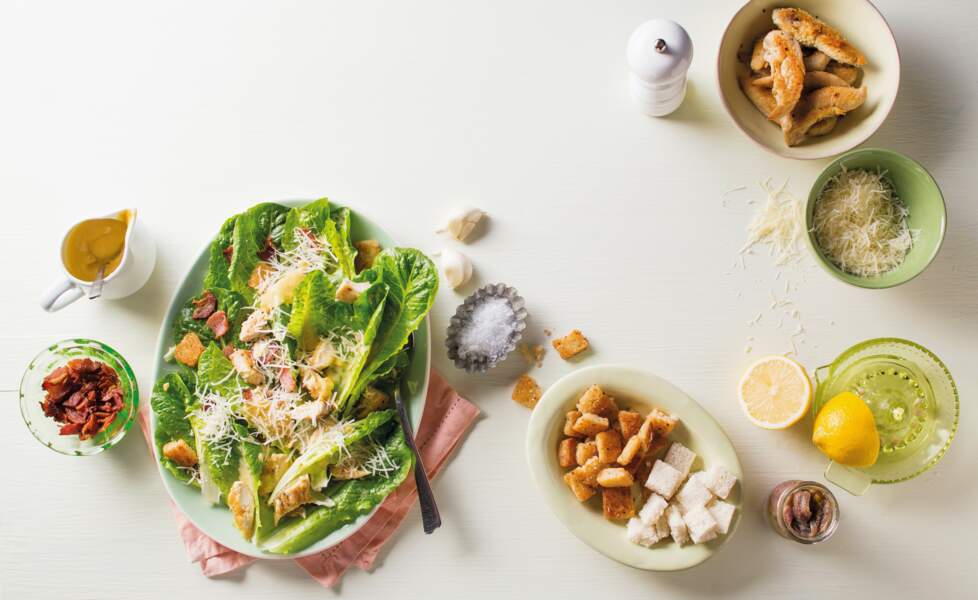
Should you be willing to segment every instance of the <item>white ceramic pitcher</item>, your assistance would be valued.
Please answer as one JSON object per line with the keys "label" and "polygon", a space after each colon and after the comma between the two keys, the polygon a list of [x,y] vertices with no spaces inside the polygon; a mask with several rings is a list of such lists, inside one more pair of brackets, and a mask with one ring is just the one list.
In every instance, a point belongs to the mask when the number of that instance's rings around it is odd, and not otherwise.
{"label": "white ceramic pitcher", "polygon": [[[131,295],[143,287],[150,277],[155,266],[156,256],[156,245],[139,220],[135,209],[125,209],[102,216],[102,218],[117,218],[124,213],[128,213],[128,226],[126,232],[122,258],[117,268],[105,278],[101,297],[109,299],[119,299]],[[61,265],[63,277],[54,283],[41,295],[40,304],[43,309],[49,312],[57,311],[88,294],[93,282],[80,280],[72,275],[64,265],[65,244],[69,234],[78,222],[66,231],[62,239],[61,254]]]}

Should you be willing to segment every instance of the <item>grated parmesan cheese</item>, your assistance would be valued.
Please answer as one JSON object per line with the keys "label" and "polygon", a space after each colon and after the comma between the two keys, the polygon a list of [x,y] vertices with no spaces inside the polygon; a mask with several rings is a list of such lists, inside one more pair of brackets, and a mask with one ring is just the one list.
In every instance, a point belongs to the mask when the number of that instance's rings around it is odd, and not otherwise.
{"label": "grated parmesan cheese", "polygon": [[896,195],[893,187],[883,172],[859,169],[843,170],[828,181],[817,200],[814,208],[813,229],[817,242],[825,256],[840,269],[859,277],[875,277],[883,274],[901,265],[920,232],[908,229],[907,220],[909,211]]}
{"label": "grated parmesan cheese", "polygon": [[740,251],[741,257],[759,243],[770,245],[770,250],[776,265],[782,265],[797,261],[800,256],[798,245],[803,230],[801,214],[801,204],[786,189],[787,181],[779,188],[775,189],[768,180],[760,184],[767,195],[764,205],[758,210],[747,228],[748,237],[747,241]]}

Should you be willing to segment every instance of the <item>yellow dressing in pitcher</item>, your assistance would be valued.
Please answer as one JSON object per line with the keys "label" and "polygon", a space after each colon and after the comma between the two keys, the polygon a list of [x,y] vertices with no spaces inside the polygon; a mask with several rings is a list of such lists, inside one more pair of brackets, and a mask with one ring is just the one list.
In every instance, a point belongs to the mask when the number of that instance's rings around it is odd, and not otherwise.
{"label": "yellow dressing in pitcher", "polygon": [[105,265],[104,277],[108,277],[119,265],[122,259],[129,219],[128,211],[124,211],[116,217],[90,219],[79,223],[70,230],[65,240],[62,256],[65,267],[71,275],[82,281],[94,281],[100,268]]}

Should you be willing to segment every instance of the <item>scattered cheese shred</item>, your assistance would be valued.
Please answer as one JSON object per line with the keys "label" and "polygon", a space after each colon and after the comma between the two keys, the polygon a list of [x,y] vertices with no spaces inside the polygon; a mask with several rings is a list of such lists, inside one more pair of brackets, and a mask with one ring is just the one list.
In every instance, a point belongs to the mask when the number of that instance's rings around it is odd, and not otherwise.
{"label": "scattered cheese shred", "polygon": [[784,265],[798,260],[800,256],[798,245],[803,231],[801,205],[786,189],[787,181],[779,188],[775,189],[769,180],[761,183],[761,187],[767,195],[765,203],[756,213],[747,229],[748,237],[747,241],[740,251],[741,258],[757,244],[768,244],[777,266]]}
{"label": "scattered cheese shred", "polygon": [[813,231],[819,246],[830,261],[846,272],[862,277],[875,277],[893,269],[902,263],[915,241],[919,232],[910,230],[907,224],[908,209],[897,197],[892,185],[883,172],[858,169],[852,170],[844,169],[826,183],[815,205]]}

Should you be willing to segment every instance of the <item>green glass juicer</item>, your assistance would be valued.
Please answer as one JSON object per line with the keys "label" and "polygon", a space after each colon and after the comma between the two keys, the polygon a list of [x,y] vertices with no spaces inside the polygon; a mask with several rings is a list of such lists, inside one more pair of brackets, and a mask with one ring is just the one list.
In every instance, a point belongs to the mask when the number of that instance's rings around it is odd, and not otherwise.
{"label": "green glass juicer", "polygon": [[865,468],[854,468],[830,462],[825,471],[826,479],[856,496],[865,494],[871,484],[897,483],[917,476],[934,466],[946,453],[957,430],[959,411],[959,400],[956,386],[948,370],[938,357],[919,344],[898,338],[879,338],[865,341],[846,350],[829,365],[818,368],[815,372],[816,388],[813,410],[815,416],[823,405],[838,394],[847,391],[855,393],[871,408],[880,437],[880,452],[876,464]]}

